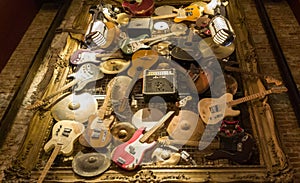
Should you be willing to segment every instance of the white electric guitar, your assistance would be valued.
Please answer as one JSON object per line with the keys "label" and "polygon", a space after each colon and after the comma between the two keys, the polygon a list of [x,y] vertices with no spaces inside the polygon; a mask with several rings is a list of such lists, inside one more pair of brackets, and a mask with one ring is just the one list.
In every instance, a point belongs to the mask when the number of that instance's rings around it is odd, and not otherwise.
{"label": "white electric guitar", "polygon": [[72,155],[74,141],[83,133],[85,128],[83,124],[75,121],[69,120],[61,120],[54,125],[52,131],[52,138],[45,144],[44,148],[45,152],[47,152],[54,148],[54,149],[38,180],[38,183],[42,183],[45,177],[53,162],[58,154],[68,155]]}
{"label": "white electric guitar", "polygon": [[229,116],[236,116],[240,114],[240,110],[234,110],[230,107],[232,107],[239,104],[265,96],[272,93],[279,93],[286,92],[287,88],[283,87],[279,87],[277,88],[273,88],[269,90],[262,92],[254,94],[241,98],[234,100],[233,99],[233,95],[230,93],[226,93],[222,96],[219,98],[204,98],[199,101],[198,106],[198,111],[204,123],[209,124],[215,124],[221,121],[224,117]]}

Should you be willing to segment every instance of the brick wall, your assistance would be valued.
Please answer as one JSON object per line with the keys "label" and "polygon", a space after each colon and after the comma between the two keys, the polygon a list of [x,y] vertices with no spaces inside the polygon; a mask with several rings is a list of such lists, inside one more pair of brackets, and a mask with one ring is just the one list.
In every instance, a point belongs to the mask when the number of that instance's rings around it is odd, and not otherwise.
{"label": "brick wall", "polygon": [[[299,89],[300,83],[300,51],[300,27],[294,15],[286,1],[281,1],[275,2],[269,1],[265,1],[265,6],[278,39],[290,68],[296,83]],[[278,129],[279,136],[281,140],[284,151],[289,157],[291,163],[295,171],[295,179],[300,181],[300,128],[297,124],[296,118],[288,97],[287,94],[275,94],[269,96],[269,101],[273,111],[276,125]],[[269,74],[277,78],[281,78],[278,66],[277,65],[270,46],[256,10],[254,0],[239,0],[244,10],[249,31],[251,34],[255,45],[259,63],[258,63],[261,73]]]}
{"label": "brick wall", "polygon": [[[13,98],[15,94],[19,88],[22,81],[27,74],[29,68],[32,63],[34,57],[46,34],[58,10],[53,6],[44,5],[34,19],[5,67],[0,74],[0,121],[3,122],[2,119],[3,115],[7,109],[9,104]],[[28,124],[28,120],[22,120],[14,123],[10,132],[7,137],[4,144],[1,148],[0,153],[0,181],[3,175],[3,171],[14,157],[25,135]],[[24,119],[26,118],[26,114],[22,114]]]}

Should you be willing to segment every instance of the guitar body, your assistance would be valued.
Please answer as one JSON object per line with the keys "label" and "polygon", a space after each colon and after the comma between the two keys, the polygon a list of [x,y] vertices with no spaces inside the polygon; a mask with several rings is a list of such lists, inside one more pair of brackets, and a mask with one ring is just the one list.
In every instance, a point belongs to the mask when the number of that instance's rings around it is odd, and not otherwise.
{"label": "guitar body", "polygon": [[131,14],[135,16],[151,16],[154,11],[154,1],[152,0],[142,0],[140,3],[136,1],[123,1],[122,6],[123,8]]}
{"label": "guitar body", "polygon": [[138,140],[143,137],[143,133],[145,129],[146,128],[139,128],[134,134],[130,140],[118,146],[113,150],[112,155],[112,161],[122,168],[128,170],[133,170],[137,168],[141,163],[143,159],[144,155],[145,152],[153,147],[156,143],[157,142],[147,143],[142,143]]}
{"label": "guitar body", "polygon": [[92,115],[89,119],[88,127],[87,127],[86,131],[83,136],[89,145],[94,148],[100,148],[104,147],[110,143],[112,138],[112,134],[110,132],[109,128],[110,124],[114,121],[114,116],[102,120],[96,115]]}
{"label": "guitar body", "polygon": [[142,34],[144,35],[141,35],[135,38],[130,38],[124,39],[121,43],[120,47],[123,53],[127,54],[131,54],[135,52],[140,49],[144,48],[148,48],[150,47],[141,42],[141,40],[142,40],[149,36],[146,34]]}
{"label": "guitar body", "polygon": [[89,83],[93,81],[95,81],[104,77],[104,75],[96,65],[89,63],[85,63],[87,64],[83,64],[75,73],[69,75],[68,77],[73,77],[78,81],[76,86],[78,86],[73,90],[76,91],[76,92],[81,90]]}
{"label": "guitar body", "polygon": [[74,65],[78,65],[91,62],[89,63],[99,64],[101,61],[102,60],[96,57],[97,54],[101,54],[104,50],[98,49],[93,51],[85,49],[79,49],[74,52],[73,53],[70,58],[70,63]]}
{"label": "guitar body", "polygon": [[174,22],[177,23],[184,21],[196,21],[202,14],[198,5],[191,5],[184,8],[184,11],[180,11],[180,8],[178,11],[178,16],[174,18]]}
{"label": "guitar body", "polygon": [[64,155],[68,155],[72,154],[74,141],[83,133],[85,128],[83,124],[75,121],[69,120],[61,120],[54,125],[52,131],[52,138],[45,144],[44,148],[45,152],[47,152],[54,148],[57,145],[61,145],[61,147],[60,152],[64,154]]}
{"label": "guitar body", "polygon": [[201,117],[204,123],[209,124],[215,124],[221,121],[224,117],[229,116],[236,116],[240,114],[240,111],[238,110],[234,110],[226,104],[229,102],[233,100],[233,95],[229,93],[225,93],[224,95],[219,98],[205,98],[200,100],[198,104],[198,110]]}

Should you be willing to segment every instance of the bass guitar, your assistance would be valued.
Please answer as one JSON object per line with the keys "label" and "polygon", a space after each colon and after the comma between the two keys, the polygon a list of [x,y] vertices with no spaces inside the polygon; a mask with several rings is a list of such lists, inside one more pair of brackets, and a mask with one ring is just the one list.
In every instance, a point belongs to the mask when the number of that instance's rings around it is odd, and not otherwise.
{"label": "bass guitar", "polygon": [[226,93],[222,96],[219,98],[204,98],[199,101],[198,106],[198,111],[204,123],[209,124],[216,124],[221,121],[224,117],[229,116],[236,116],[240,114],[240,110],[233,110],[232,107],[239,104],[265,96],[272,93],[279,93],[286,92],[288,88],[282,87],[278,87],[280,88],[273,88],[269,90],[262,92],[254,94],[241,98],[234,100],[233,99],[233,95],[230,93]]}
{"label": "bass guitar", "polygon": [[155,37],[147,38],[149,36],[146,34],[141,35],[136,38],[127,38],[121,41],[120,47],[123,53],[127,54],[131,54],[135,52],[140,49],[145,48],[149,48],[150,46],[145,44],[154,41],[162,40],[165,38],[172,36],[178,36],[185,33],[186,32],[173,32],[168,34],[160,35]]}
{"label": "bass guitar", "polygon": [[163,116],[159,122],[147,132],[144,135],[145,128],[139,128],[134,134],[130,140],[118,146],[113,150],[112,155],[112,161],[122,168],[128,170],[133,170],[137,168],[141,163],[143,159],[145,151],[146,151],[153,147],[156,143],[156,141],[154,141],[150,143],[146,143],[150,136],[156,132],[174,113],[174,111],[170,111],[164,116]]}
{"label": "bass guitar", "polygon": [[42,172],[37,182],[42,183],[46,175],[55,159],[58,154],[69,155],[71,155],[73,150],[73,145],[75,141],[84,131],[84,127],[85,128],[83,124],[75,121],[67,120],[63,120],[58,122],[53,126],[52,133],[52,138],[45,144],[44,148],[45,152],[47,152],[54,148],[54,149]]}

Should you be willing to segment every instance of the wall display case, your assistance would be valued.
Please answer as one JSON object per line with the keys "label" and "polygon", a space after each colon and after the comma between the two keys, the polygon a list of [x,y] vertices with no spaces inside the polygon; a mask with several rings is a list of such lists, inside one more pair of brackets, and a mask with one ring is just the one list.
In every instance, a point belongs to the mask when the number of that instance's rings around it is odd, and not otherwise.
{"label": "wall display case", "polygon": [[273,78],[258,74],[256,56],[242,11],[237,0],[231,1],[173,1],[169,0],[157,1],[101,1],[73,0],[59,28],[60,32],[56,34],[30,87],[25,101],[28,105],[26,110],[34,111],[27,134],[14,166],[6,171],[6,176],[24,181],[44,180],[50,182],[215,182],[254,182],[287,181],[291,179],[292,173],[287,159],[280,146],[274,125],[272,112],[266,95],[286,91],[279,81]]}

